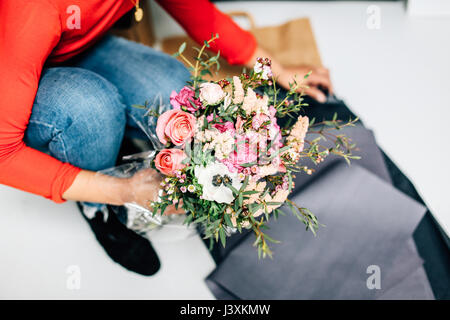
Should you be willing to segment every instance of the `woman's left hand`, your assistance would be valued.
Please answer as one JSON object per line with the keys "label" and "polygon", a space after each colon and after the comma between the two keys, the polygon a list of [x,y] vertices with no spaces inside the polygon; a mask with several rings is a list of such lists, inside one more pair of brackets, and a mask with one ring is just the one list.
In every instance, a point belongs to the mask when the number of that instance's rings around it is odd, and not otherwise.
{"label": "woman's left hand", "polygon": [[[259,46],[245,66],[249,68],[253,68],[255,62],[258,57],[269,58],[272,63],[272,72],[278,84],[289,91],[290,88],[289,83],[293,83],[294,78],[300,86],[297,92],[301,92],[322,103],[326,102],[326,93],[333,94],[333,88],[331,83],[329,70],[323,67],[306,66],[290,67],[284,67],[272,56]],[[303,78],[308,72],[312,72],[310,76],[306,79]]]}
{"label": "woman's left hand", "polygon": [[[281,68],[275,76],[278,76],[277,81],[280,85],[286,89],[289,89],[289,83],[292,83],[294,79],[300,84],[299,91],[322,103],[326,102],[327,98],[325,92],[332,94],[333,90],[332,84],[330,78],[329,70],[323,67],[303,66],[299,67]],[[310,72],[312,72],[307,79],[303,79],[305,75]]]}

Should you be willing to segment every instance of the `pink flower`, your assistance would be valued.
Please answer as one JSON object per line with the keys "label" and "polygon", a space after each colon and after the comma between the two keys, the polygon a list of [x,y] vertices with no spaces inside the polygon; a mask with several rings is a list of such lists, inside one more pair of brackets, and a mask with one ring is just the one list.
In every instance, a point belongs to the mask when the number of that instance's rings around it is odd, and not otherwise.
{"label": "pink flower", "polygon": [[163,149],[156,155],[155,160],[155,167],[162,173],[166,175],[175,175],[176,171],[184,168],[187,165],[181,162],[187,157],[183,150],[177,149]]}
{"label": "pink flower", "polygon": [[196,127],[196,118],[192,114],[179,110],[174,110],[165,111],[158,119],[156,130],[157,135],[162,144],[167,144],[167,137],[174,145],[181,146],[191,139],[195,133]]}
{"label": "pink flower", "polygon": [[241,168],[239,167],[234,165],[234,164],[230,159],[226,158],[224,159],[221,160],[221,161],[227,168],[230,172],[235,172],[239,169]]}
{"label": "pink flower", "polygon": [[[201,105],[200,101],[197,99],[195,99],[195,93],[191,88],[187,87],[183,87],[178,94],[176,91],[172,91],[171,95],[170,96],[170,102],[174,109],[179,110],[183,105],[188,111],[193,112],[197,111]],[[191,100],[194,105],[194,107],[190,102]]]}
{"label": "pink flower", "polygon": [[187,190],[188,189],[184,186],[181,186],[180,189],[182,193],[185,193]]}
{"label": "pink flower", "polygon": [[244,121],[240,116],[238,116],[236,122],[236,131],[239,132],[240,132],[243,127]]}
{"label": "pink flower", "polygon": [[213,121],[213,120],[218,123],[223,123],[223,120],[217,115],[215,115],[215,118],[213,113],[209,114],[206,118],[208,122],[208,123]]}
{"label": "pink flower", "polygon": [[259,114],[259,115],[254,116],[252,121],[252,125],[253,129],[258,130],[262,125],[264,123],[270,120],[270,119],[267,115],[263,114]]}
{"label": "pink flower", "polygon": [[231,131],[233,135],[235,131],[233,123],[229,121],[228,121],[224,123],[220,123],[214,124],[212,126],[217,129],[222,133],[227,131]]}
{"label": "pink flower", "polygon": [[255,165],[251,167],[251,172],[254,174],[258,174],[259,172],[259,167],[256,165]]}
{"label": "pink flower", "polygon": [[[217,129],[222,133],[227,131],[231,131],[231,134],[234,135],[235,131],[234,125],[232,122],[228,121],[224,123],[222,119],[219,119],[216,115],[216,121],[219,122],[214,124],[211,126]],[[211,114],[206,117],[206,118],[208,122],[214,121],[213,120],[213,114]]]}
{"label": "pink flower", "polygon": [[258,151],[256,137],[250,136],[242,135],[236,137],[236,146],[237,152],[235,151],[230,154],[229,159],[232,165],[240,171],[242,170],[241,167],[242,164],[256,162],[258,158]]}
{"label": "pink flower", "polygon": [[280,159],[277,155],[277,157],[274,157],[272,160],[272,164],[275,166],[280,166]]}
{"label": "pink flower", "polygon": [[276,110],[274,106],[272,105],[271,105],[268,110],[269,111],[269,115],[271,118],[275,118],[276,112]]}

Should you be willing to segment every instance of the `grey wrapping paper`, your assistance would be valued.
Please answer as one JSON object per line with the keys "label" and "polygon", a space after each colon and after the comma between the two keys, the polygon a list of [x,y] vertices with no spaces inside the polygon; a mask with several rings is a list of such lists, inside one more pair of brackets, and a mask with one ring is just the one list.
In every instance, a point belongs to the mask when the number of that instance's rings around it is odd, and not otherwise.
{"label": "grey wrapping paper", "polygon": [[383,272],[382,274],[381,281],[382,290],[375,292],[375,297],[377,298],[382,297],[384,293],[397,285],[423,265],[423,260],[419,257],[414,241],[411,236],[406,242],[403,246],[399,246],[398,250],[396,250],[394,258],[392,262],[393,267],[387,273]]}
{"label": "grey wrapping paper", "polygon": [[434,296],[425,271],[423,267],[424,266],[420,266],[405,278],[398,284],[392,288],[388,290],[382,295],[377,299],[384,300],[434,300]]}
{"label": "grey wrapping paper", "polygon": [[[325,172],[319,176],[292,200],[299,204],[312,210],[326,227],[320,228],[316,238],[309,232],[305,232],[302,224],[291,214],[279,217],[278,221],[269,223],[270,229],[267,234],[283,243],[274,246],[274,259],[258,260],[256,251],[252,244],[254,240],[253,236],[246,237],[228,256],[206,280],[207,284],[213,282],[218,285],[213,289],[222,288],[239,299],[376,299],[400,283],[408,273],[420,266],[421,261],[416,252],[409,252],[408,242],[414,229],[425,212],[425,207],[409,198],[381,179],[357,165],[348,166],[340,162],[329,166]],[[381,289],[368,289],[366,282],[368,277],[367,268],[372,265],[380,266],[381,274]]]}
{"label": "grey wrapping paper", "polygon": [[[356,150],[353,151],[353,154],[361,157],[361,159],[351,161],[373,173],[386,182],[391,183],[390,175],[383,159],[382,153],[377,145],[373,132],[365,128],[361,125],[357,125],[353,127],[347,127],[339,131],[333,131],[334,134],[344,134],[353,141],[351,142],[356,144]],[[298,174],[295,180],[296,186],[295,192],[302,189],[305,186],[326,170],[329,166],[334,164],[338,161],[342,161],[342,158],[332,154],[330,154],[323,162],[317,165],[307,159],[305,164],[314,169],[314,173],[312,175]],[[334,145],[329,141],[322,140],[320,144],[326,147],[331,147]],[[308,135],[306,139],[311,140],[317,137],[317,135]]]}
{"label": "grey wrapping paper", "polygon": [[[346,128],[339,132],[352,139],[352,143],[356,143],[358,150],[353,151],[355,155],[361,156],[361,160],[355,160],[354,163],[359,165],[378,176],[386,182],[391,183],[391,179],[383,158],[382,154],[376,142],[373,132],[359,125]],[[303,189],[316,178],[327,171],[330,167],[343,160],[335,155],[330,155],[320,165],[316,165],[309,161],[307,165],[316,170],[312,175],[301,174],[297,174],[295,180],[295,187],[292,193],[293,196]],[[216,254],[222,259],[244,238],[248,235],[246,231],[242,233],[237,233],[227,240],[227,245],[224,249],[220,244],[216,245],[215,250]],[[322,141],[321,144],[331,146],[329,142]],[[314,136],[309,135],[308,139],[312,140]]]}

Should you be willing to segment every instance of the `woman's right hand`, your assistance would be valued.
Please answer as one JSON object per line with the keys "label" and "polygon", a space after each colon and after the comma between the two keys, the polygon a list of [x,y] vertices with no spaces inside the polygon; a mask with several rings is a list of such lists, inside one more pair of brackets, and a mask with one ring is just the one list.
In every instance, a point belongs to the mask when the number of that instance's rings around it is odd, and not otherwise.
{"label": "woman's right hand", "polygon": [[[123,185],[125,197],[123,203],[135,203],[147,209],[151,210],[150,203],[158,200],[158,194],[161,189],[161,182],[163,181],[163,177],[160,173],[153,169],[144,169],[139,171],[130,178],[127,179],[127,182]],[[164,214],[183,214],[186,212],[179,206],[177,210],[173,204],[165,209]]]}

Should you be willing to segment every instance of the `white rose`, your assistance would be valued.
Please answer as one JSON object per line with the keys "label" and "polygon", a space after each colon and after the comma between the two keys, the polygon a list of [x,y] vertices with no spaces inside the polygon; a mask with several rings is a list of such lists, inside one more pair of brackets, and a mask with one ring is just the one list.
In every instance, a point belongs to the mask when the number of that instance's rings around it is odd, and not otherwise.
{"label": "white rose", "polygon": [[207,105],[216,105],[221,102],[224,97],[225,97],[225,93],[222,89],[220,85],[213,83],[204,83],[200,85],[200,93],[199,97],[202,103],[206,104]]}
{"label": "white rose", "polygon": [[202,195],[205,200],[214,201],[221,203],[225,203],[230,204],[234,199],[231,189],[226,186],[222,183],[219,185],[214,185],[213,182],[214,177],[218,175],[222,178],[226,176],[231,179],[231,184],[235,189],[239,190],[242,185],[238,178],[237,173],[230,172],[227,167],[223,164],[219,162],[215,162],[210,164],[205,167],[201,166],[195,166],[195,175],[197,179],[199,184],[203,186],[203,193]]}

